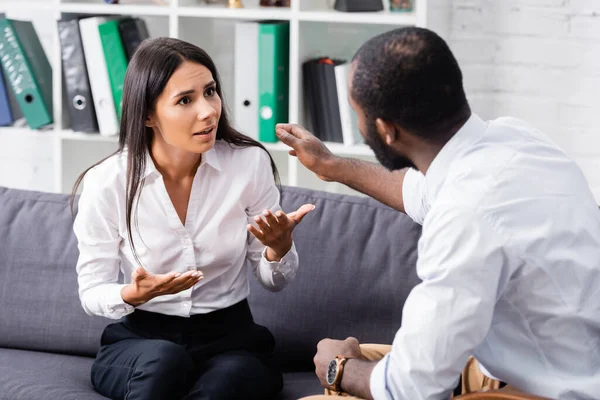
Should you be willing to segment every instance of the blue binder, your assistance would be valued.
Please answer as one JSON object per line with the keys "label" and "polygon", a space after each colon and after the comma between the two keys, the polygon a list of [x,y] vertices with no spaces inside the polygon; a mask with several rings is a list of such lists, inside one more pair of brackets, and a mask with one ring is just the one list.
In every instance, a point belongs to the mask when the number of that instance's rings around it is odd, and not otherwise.
{"label": "blue binder", "polygon": [[9,126],[13,124],[14,120],[8,97],[7,87],[4,78],[2,70],[0,68],[0,126]]}

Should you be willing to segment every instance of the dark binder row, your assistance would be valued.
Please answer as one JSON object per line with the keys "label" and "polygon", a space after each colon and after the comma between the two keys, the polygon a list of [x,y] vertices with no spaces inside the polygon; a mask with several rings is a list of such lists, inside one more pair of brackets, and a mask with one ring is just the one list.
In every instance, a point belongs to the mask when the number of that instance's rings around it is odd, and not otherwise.
{"label": "dark binder row", "polygon": [[[61,54],[63,73],[63,79],[67,102],[67,108],[71,121],[72,131],[94,133],[99,131],[93,96],[91,90],[80,31],[79,18],[75,17],[68,18],[58,21],[58,26],[61,48]],[[123,47],[126,52],[128,62],[142,41],[149,37],[148,31],[144,20],[137,18],[126,17],[119,20],[119,29]]]}
{"label": "dark binder row", "polygon": [[303,65],[303,78],[306,103],[312,125],[313,133],[323,141],[343,143],[342,128],[340,113],[340,106],[338,98],[338,93],[336,85],[335,66],[342,65],[346,61],[323,57],[306,61]]}

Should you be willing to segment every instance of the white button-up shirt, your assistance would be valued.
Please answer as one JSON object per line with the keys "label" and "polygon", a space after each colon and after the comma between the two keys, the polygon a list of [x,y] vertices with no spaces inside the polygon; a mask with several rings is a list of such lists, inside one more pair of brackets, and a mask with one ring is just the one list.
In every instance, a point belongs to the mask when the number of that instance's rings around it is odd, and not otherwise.
{"label": "white button-up shirt", "polygon": [[600,399],[600,212],[581,171],[573,161],[543,134],[519,120],[507,118],[485,122],[474,114],[435,158],[425,176],[414,170],[408,172],[402,187],[406,213],[424,226],[418,246],[417,273],[423,281],[412,290],[405,304],[402,325],[394,339],[392,351],[376,365],[371,376],[371,391],[375,399],[447,399],[470,355],[474,355],[482,365],[485,373],[527,392],[558,399]]}
{"label": "white button-up shirt", "polygon": [[[267,153],[258,147],[232,148],[229,144],[218,141],[210,151],[204,153],[193,182],[185,224],[181,223],[167,192],[161,175],[148,155],[143,187],[137,208],[137,220],[132,225],[134,245],[144,268],[151,273],[162,274],[174,271],[200,270],[205,277],[193,287],[178,294],[159,296],[137,308],[170,315],[183,316],[209,312],[230,306],[246,298],[249,293],[246,267],[250,264],[258,281],[266,288],[273,291],[280,290],[294,278],[298,265],[298,256],[294,246],[279,262],[270,262],[264,257],[265,247],[247,229],[247,225],[253,222],[253,217],[268,209],[274,212],[280,209],[280,194],[276,186]],[[122,288],[131,281],[131,274],[139,266],[135,260],[129,244],[126,223],[126,152],[110,158],[88,172],[85,178],[74,227],[80,253],[76,269],[78,274],[79,296],[86,313],[116,319],[133,312],[134,308],[124,302],[120,294]]]}

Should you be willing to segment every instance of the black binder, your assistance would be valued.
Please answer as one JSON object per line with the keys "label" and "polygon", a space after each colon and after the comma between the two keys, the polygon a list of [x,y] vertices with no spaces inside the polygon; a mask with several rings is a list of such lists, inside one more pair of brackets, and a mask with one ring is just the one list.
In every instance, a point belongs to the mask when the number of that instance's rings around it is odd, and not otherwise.
{"label": "black binder", "polygon": [[313,125],[313,130],[316,136],[325,141],[343,143],[343,139],[341,121],[334,67],[344,61],[327,58],[320,58],[307,61],[303,66],[304,82],[307,104]]}
{"label": "black binder", "polygon": [[125,18],[119,21],[119,29],[123,45],[127,55],[127,59],[130,60],[137,49],[142,42],[149,37],[149,35],[145,21],[139,18]]}
{"label": "black binder", "polygon": [[76,19],[58,21],[58,28],[61,47],[61,52],[63,81],[67,99],[67,107],[71,122],[72,129],[79,132],[94,133],[99,132],[95,110],[82,45],[79,27],[79,21]]}

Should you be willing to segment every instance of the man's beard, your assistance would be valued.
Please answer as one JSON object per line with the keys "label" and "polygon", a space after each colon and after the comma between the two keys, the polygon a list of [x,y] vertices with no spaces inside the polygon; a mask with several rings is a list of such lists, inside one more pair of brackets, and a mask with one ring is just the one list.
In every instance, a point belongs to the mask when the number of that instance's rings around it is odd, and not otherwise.
{"label": "man's beard", "polygon": [[378,161],[386,168],[391,171],[397,170],[409,167],[417,169],[416,168],[412,161],[405,157],[397,154],[389,147],[385,143],[378,134],[375,123],[367,123],[367,135],[366,143],[373,151]]}

